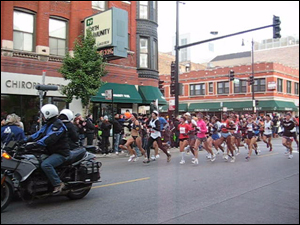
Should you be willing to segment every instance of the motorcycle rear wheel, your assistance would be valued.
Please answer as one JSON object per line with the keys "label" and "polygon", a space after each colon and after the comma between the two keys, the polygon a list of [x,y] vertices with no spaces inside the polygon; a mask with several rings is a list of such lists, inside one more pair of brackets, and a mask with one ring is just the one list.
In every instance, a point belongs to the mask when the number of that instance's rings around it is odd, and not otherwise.
{"label": "motorcycle rear wheel", "polygon": [[74,191],[70,191],[67,195],[68,198],[72,200],[82,199],[84,197],[88,194],[92,187],[92,184],[90,184],[86,186],[84,190]]}
{"label": "motorcycle rear wheel", "polygon": [[10,203],[12,199],[13,195],[13,187],[6,181],[4,181],[3,185],[1,187],[1,214]]}

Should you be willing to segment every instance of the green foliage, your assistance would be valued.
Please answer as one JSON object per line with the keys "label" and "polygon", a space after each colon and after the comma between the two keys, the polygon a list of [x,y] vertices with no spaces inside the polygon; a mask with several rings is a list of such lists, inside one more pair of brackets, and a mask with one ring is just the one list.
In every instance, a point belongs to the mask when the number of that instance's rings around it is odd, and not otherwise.
{"label": "green foliage", "polygon": [[90,98],[96,95],[100,87],[104,84],[100,78],[104,76],[108,73],[105,69],[105,63],[102,56],[98,53],[95,44],[95,39],[92,35],[92,33],[89,29],[85,38],[84,35],[80,35],[78,39],[75,42],[74,51],[74,55],[73,57],[68,53],[64,59],[63,64],[59,71],[65,79],[70,81],[68,85],[64,86],[60,92],[67,97],[67,102],[71,102],[73,98],[80,99],[87,112],[90,104]]}

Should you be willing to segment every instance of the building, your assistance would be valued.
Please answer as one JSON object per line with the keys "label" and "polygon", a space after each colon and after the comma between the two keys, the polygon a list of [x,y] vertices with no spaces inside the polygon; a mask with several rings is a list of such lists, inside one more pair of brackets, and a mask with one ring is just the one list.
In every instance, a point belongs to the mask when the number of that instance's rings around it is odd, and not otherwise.
{"label": "building", "polygon": [[[203,112],[209,114],[220,116],[223,111],[231,112],[233,111],[242,114],[253,112],[252,89],[248,82],[250,75],[252,75],[252,65],[249,64],[226,67],[221,67],[190,72],[180,74],[179,78],[179,82],[183,84],[183,94],[179,99],[179,112]],[[254,86],[255,94],[255,99],[258,100],[257,112],[260,113],[276,112],[281,113],[289,111],[298,111],[299,105],[299,69],[294,68],[278,63],[268,62],[254,63],[254,70],[255,82]],[[172,102],[175,98],[170,96],[170,75],[161,75],[160,79],[165,81],[165,95],[167,100]],[[235,71],[235,78],[239,79],[239,82],[229,82],[229,70]],[[159,108],[163,112],[168,112],[168,106]]]}
{"label": "building", "polygon": [[[62,61],[67,52],[73,54],[74,42],[79,35],[83,33],[86,25],[85,20],[89,18],[94,18],[107,12],[116,9],[122,10],[128,18],[128,23],[119,20],[116,26],[120,30],[111,35],[115,35],[121,30],[127,32],[124,36],[128,42],[117,46],[111,46],[98,49],[110,52],[112,47],[117,51],[120,46],[127,51],[124,57],[107,57],[107,66],[108,74],[102,79],[108,83],[101,87],[97,95],[91,98],[94,106],[93,110],[94,118],[98,118],[100,115],[111,114],[111,100],[105,100],[105,91],[113,89],[114,101],[114,112],[120,113],[127,109],[136,112],[143,106],[148,106],[152,100],[158,99],[160,104],[166,104],[165,100],[158,89],[158,81],[157,12],[157,1],[151,1],[29,1],[1,1],[1,114],[14,112],[21,116],[27,129],[31,120],[39,112],[39,101],[38,92],[35,88],[36,84],[42,83],[42,73],[46,74],[45,84],[64,85],[68,83],[57,71],[62,66]],[[81,101],[75,99],[68,106],[59,91],[49,91],[43,103],[55,103],[59,109],[70,108],[74,113],[82,112]],[[116,13],[111,13],[110,19],[114,20]]]}

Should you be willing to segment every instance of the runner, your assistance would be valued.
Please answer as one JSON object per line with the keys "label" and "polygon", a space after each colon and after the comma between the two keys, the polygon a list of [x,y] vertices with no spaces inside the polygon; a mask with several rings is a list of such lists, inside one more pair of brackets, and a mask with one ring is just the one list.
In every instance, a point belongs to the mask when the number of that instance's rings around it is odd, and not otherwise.
{"label": "runner", "polygon": [[252,117],[250,116],[249,115],[245,128],[246,126],[246,142],[248,146],[248,154],[246,158],[247,161],[249,161],[252,153],[253,146],[256,141],[255,133],[254,132],[254,128],[255,124]]}
{"label": "runner", "polygon": [[[180,119],[180,125],[179,123],[178,128],[180,133],[179,137],[180,145],[180,151],[182,155],[182,160],[181,158],[180,164],[185,164],[185,147],[189,146],[188,145],[189,136],[189,132],[191,129],[190,125],[186,123],[186,117],[184,116],[183,115]],[[195,151],[195,153],[197,152],[199,151]]]}
{"label": "runner", "polygon": [[264,122],[264,126],[263,141],[267,144],[267,148],[269,148],[270,146],[269,152],[273,151],[273,146],[271,142],[272,138],[273,123],[271,119],[271,117],[268,113],[266,116],[266,120]]}
{"label": "runner", "polygon": [[170,162],[171,158],[171,154],[168,153],[165,145],[164,147],[161,140],[160,123],[158,119],[158,113],[157,111],[153,111],[152,114],[152,118],[147,121],[147,126],[150,130],[150,136],[148,140],[147,147],[147,158],[142,162],[146,163],[150,163],[150,147],[154,144],[152,143],[157,142],[158,146],[167,156],[167,162]]}
{"label": "runner", "polygon": [[285,119],[283,120],[283,124],[282,124],[284,128],[282,140],[283,147],[284,145],[288,150],[289,148],[289,159],[292,159],[293,157],[292,151],[293,151],[292,145],[293,137],[294,135],[292,131],[295,127],[295,124],[293,120],[292,121],[292,117],[291,113],[287,113]]}

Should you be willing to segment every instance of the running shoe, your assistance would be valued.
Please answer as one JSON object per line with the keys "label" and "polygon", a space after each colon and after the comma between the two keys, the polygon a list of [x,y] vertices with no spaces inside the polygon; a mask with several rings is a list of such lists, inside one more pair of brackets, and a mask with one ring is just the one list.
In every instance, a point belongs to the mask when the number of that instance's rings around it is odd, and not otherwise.
{"label": "running shoe", "polygon": [[198,165],[199,164],[198,159],[194,159],[196,160],[192,161],[192,163]]}
{"label": "running shoe", "polygon": [[154,162],[156,159],[157,158],[153,155],[152,154],[151,158]]}
{"label": "running shoe", "polygon": [[265,144],[267,145],[267,148],[269,148],[269,143]]}
{"label": "running shoe", "polygon": [[212,158],[211,154],[207,154],[206,157],[207,159],[211,159]]}
{"label": "running shoe", "polygon": [[190,146],[189,145],[183,149],[186,151],[189,151],[190,150]]}
{"label": "running shoe", "polygon": [[213,154],[212,159],[211,157],[211,162],[214,162],[216,159],[216,154]]}
{"label": "running shoe", "polygon": [[291,153],[288,158],[288,159],[292,159],[293,157],[293,155]]}
{"label": "running shoe", "polygon": [[146,159],[142,162],[145,163],[150,163],[150,159]]}
{"label": "running shoe", "polygon": [[185,164],[185,160],[181,160],[180,163],[181,164]]}
{"label": "running shoe", "polygon": [[248,146],[245,142],[244,145],[244,146],[246,150],[248,150]]}
{"label": "running shoe", "polygon": [[229,157],[226,153],[224,156],[223,154],[223,159],[226,161],[228,161]]}
{"label": "running shoe", "polygon": [[160,156],[158,153],[155,158],[157,159],[161,157]]}
{"label": "running shoe", "polygon": [[135,157],[133,160],[133,162],[135,162],[139,160],[139,157]]}
{"label": "running shoe", "polygon": [[269,151],[272,152],[273,150],[271,147]]}
{"label": "running shoe", "polygon": [[258,153],[257,149],[253,149],[255,150],[255,154],[258,155]]}
{"label": "running shoe", "polygon": [[235,162],[235,156],[232,157],[230,162],[232,163]]}
{"label": "running shoe", "polygon": [[135,155],[131,155],[128,160],[128,162],[134,161],[133,160],[135,157]]}
{"label": "running shoe", "polygon": [[245,158],[247,162],[248,161],[250,160],[250,156],[248,156]]}

